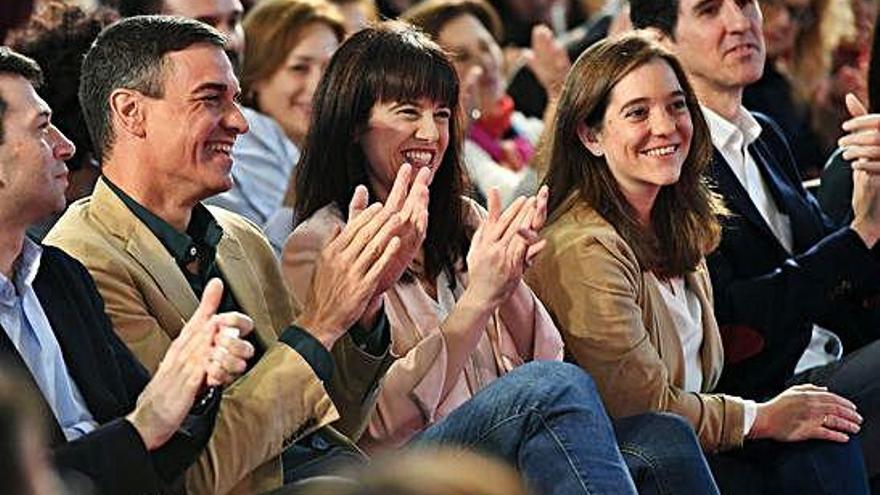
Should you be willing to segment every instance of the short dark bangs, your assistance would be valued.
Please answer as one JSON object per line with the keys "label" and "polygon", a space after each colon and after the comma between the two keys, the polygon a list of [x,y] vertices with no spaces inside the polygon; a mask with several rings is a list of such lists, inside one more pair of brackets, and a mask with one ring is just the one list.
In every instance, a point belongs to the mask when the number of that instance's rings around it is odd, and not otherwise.
{"label": "short dark bangs", "polygon": [[400,38],[394,43],[376,43],[364,54],[371,60],[382,61],[381,68],[369,71],[365,79],[366,93],[375,95],[375,102],[413,102],[422,98],[441,103],[453,110],[458,107],[459,81],[454,68],[441,48],[424,36],[419,36],[412,32],[404,32],[397,34],[406,41],[400,44]]}

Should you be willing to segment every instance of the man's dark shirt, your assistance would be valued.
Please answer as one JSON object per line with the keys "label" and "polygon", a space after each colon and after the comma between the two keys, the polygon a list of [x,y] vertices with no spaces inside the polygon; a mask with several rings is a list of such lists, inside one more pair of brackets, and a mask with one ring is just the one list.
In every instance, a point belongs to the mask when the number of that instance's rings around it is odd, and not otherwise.
{"label": "man's dark shirt", "polygon": [[[222,228],[207,208],[199,202],[194,208],[186,233],[181,233],[165,221],[145,208],[105,177],[104,178],[109,187],[147,228],[151,231],[174,258],[196,296],[199,300],[209,280],[219,278],[229,287],[216,262],[217,247],[223,235]],[[302,355],[322,381],[328,382],[333,372],[333,357],[320,342],[302,328],[292,324],[282,331],[279,339]],[[387,321],[383,313],[374,329],[365,330],[356,325],[350,332],[356,344],[370,354],[379,355],[384,353],[390,339]],[[231,290],[225,290],[217,312],[242,311]],[[256,338],[256,333],[251,333],[246,338],[255,347],[255,356],[248,361],[248,369],[254,365],[265,350]]]}

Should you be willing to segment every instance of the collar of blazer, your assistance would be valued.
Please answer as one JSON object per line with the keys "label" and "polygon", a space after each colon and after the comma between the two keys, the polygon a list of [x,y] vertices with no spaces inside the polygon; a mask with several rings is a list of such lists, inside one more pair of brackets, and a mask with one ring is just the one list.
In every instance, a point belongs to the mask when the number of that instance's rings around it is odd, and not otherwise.
{"label": "collar of blazer", "polygon": [[[660,305],[652,310],[656,316],[663,318],[662,327],[673,331],[672,340],[679,343],[677,348],[669,351],[676,353],[679,360],[683,362],[682,347],[670,313],[663,303],[656,277],[647,272],[642,272],[634,253],[615,229],[607,220],[581,200],[576,199],[568,210],[560,216],[559,220],[567,222],[566,227],[578,232],[584,241],[590,238],[601,245],[616,259],[623,262],[623,266],[639,272],[637,279],[641,285],[638,289],[648,299],[641,304]],[[697,297],[700,302],[702,314],[703,340],[700,351],[703,376],[702,388],[704,392],[712,391],[719,381],[722,369],[723,357],[723,348],[719,329],[714,315],[712,289],[707,266],[704,258],[694,270],[684,275],[685,284]],[[682,384],[684,379],[683,375],[674,378]],[[631,274],[636,278],[636,273]]]}
{"label": "collar of blazer", "polygon": [[[99,179],[90,200],[91,217],[107,232],[119,240],[133,260],[142,268],[185,321],[197,310],[198,302],[187,280],[171,255],[146,225],[141,222],[103,180]],[[256,332],[266,346],[277,340],[277,334],[281,329],[274,329],[258,278],[245,254],[245,250],[228,224],[228,213],[210,208],[224,232],[217,248],[217,263],[227,283],[226,291],[231,289],[243,312],[254,320]]]}

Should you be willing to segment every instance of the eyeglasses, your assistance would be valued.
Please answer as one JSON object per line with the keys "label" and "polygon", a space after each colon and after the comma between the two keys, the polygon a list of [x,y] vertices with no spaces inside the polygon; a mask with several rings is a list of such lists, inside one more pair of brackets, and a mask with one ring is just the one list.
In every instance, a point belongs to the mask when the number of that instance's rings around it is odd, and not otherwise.
{"label": "eyeglasses", "polygon": [[794,5],[789,3],[784,0],[761,0],[761,5],[770,9],[786,9],[791,21],[798,24],[803,28],[811,26],[816,20],[815,14],[811,5]]}

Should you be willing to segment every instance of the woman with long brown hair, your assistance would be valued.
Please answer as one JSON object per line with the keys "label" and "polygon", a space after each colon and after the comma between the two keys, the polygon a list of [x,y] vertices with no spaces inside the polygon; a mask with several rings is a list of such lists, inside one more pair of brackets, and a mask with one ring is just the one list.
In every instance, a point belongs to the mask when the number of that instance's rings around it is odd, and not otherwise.
{"label": "woman with long brown hair", "polygon": [[[865,468],[857,442],[849,438],[859,432],[861,418],[850,401],[812,385],[795,386],[762,404],[712,392],[723,369],[723,346],[713,311],[711,285],[704,258],[718,243],[721,229],[716,217],[725,210],[702,176],[711,161],[711,140],[695,96],[677,59],[648,39],[633,35],[594,45],[576,63],[565,84],[547,155],[550,167],[546,182],[554,193],[548,204],[549,222],[541,235],[549,242],[528,274],[529,283],[547,306],[562,331],[567,348],[576,361],[593,376],[613,417],[661,410],[681,415],[693,425],[706,453],[726,452],[751,469],[736,473],[738,483],[755,481],[766,493],[866,493]],[[723,469],[715,471],[726,480],[729,473]]]}

